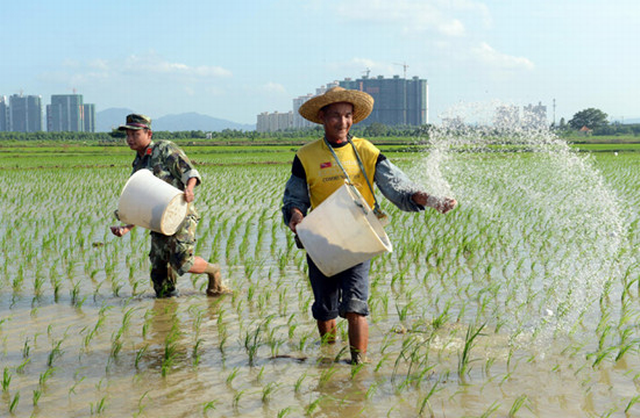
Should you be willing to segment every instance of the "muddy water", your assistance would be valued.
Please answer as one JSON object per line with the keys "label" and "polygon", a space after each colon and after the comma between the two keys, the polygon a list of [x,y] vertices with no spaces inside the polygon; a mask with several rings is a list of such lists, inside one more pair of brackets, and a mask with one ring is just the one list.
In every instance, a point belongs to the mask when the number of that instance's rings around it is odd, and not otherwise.
{"label": "muddy water", "polygon": [[[197,253],[219,260],[234,295],[208,299],[204,294],[205,277],[185,275],[179,282],[181,297],[162,300],[153,299],[148,280],[148,237],[142,230],[119,240],[106,231],[125,173],[115,168],[1,173],[3,187],[3,273],[0,282],[0,372],[6,371],[0,405],[0,416],[34,416],[304,416],[508,416],[638,416],[636,377],[639,373],[637,332],[638,272],[632,265],[607,283],[571,327],[544,301],[557,300],[542,278],[556,279],[552,253],[564,254],[562,248],[538,248],[519,244],[529,232],[517,228],[519,219],[500,224],[499,233],[484,227],[482,212],[461,204],[460,210],[442,219],[431,213],[405,215],[394,211],[389,233],[396,251],[373,261],[372,271],[369,364],[357,368],[346,364],[346,324],[341,320],[337,345],[321,346],[310,311],[311,292],[306,281],[304,255],[295,248],[281,223],[278,206],[287,172],[280,167],[204,168],[205,181],[197,196],[201,220]],[[602,170],[609,182],[621,181],[620,190],[637,185],[637,178],[618,175],[619,166],[603,159]],[[86,179],[80,190],[68,186],[78,175]],[[631,227],[625,245],[631,248],[638,233]],[[475,340],[468,338],[483,325]],[[399,160],[400,165],[412,164],[411,160]]]}

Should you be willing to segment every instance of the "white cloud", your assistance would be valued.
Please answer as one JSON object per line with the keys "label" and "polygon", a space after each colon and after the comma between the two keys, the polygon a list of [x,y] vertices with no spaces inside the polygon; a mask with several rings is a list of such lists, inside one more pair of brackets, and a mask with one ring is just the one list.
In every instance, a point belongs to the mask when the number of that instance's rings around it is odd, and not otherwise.
{"label": "white cloud", "polygon": [[261,90],[268,93],[286,94],[286,88],[281,84],[273,82],[269,82],[261,86]]}
{"label": "white cloud", "polygon": [[126,58],[122,66],[122,71],[131,74],[141,74],[150,75],[154,74],[169,75],[192,78],[227,77],[233,75],[230,71],[222,67],[216,66],[191,66],[181,63],[167,61],[155,53],[150,53],[141,55],[132,55]]}
{"label": "white cloud", "polygon": [[97,83],[110,83],[115,87],[135,83],[169,83],[181,88],[186,94],[193,95],[204,90],[205,86],[209,86],[215,81],[233,76],[230,71],[220,66],[193,66],[182,63],[169,61],[152,52],[140,55],[131,55],[121,60],[94,59],[86,62],[67,60],[61,63],[60,69],[43,73],[38,77],[47,81],[68,86],[79,87],[87,86]]}
{"label": "white cloud", "polygon": [[465,36],[467,29],[462,20],[475,21],[480,20],[484,26],[490,26],[492,21],[488,7],[485,4],[472,0],[351,0],[349,1],[333,1],[333,8],[338,16],[346,20],[356,20],[399,25],[405,33],[412,33],[430,31],[446,36],[453,37]]}
{"label": "white cloud", "polygon": [[531,70],[534,68],[534,64],[528,59],[524,57],[518,57],[505,54],[497,51],[485,42],[483,42],[479,46],[472,49],[471,52],[475,59],[488,66],[504,70]]}

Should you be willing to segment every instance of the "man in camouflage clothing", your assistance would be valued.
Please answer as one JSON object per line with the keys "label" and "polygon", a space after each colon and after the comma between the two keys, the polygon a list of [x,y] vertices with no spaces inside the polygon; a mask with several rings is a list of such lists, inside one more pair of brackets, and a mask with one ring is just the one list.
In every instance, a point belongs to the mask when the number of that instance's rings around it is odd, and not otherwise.
{"label": "man in camouflage clothing", "polygon": [[[157,297],[177,296],[176,286],[176,273],[181,276],[186,272],[198,274],[206,273],[209,279],[207,294],[212,297],[228,291],[221,283],[221,274],[219,265],[209,263],[202,258],[194,255],[195,231],[200,218],[193,205],[189,205],[186,217],[175,234],[168,236],[152,231],[151,249],[149,255],[151,263],[151,278]],[[141,169],[150,169],[155,176],[177,188],[184,191],[184,200],[190,204],[195,199],[193,190],[201,181],[200,175],[183,151],[175,144],[169,141],[152,141],[151,119],[145,115],[131,114],[126,117],[126,124],[120,126],[119,130],[126,131],[127,145],[137,153],[133,163],[133,173]],[[130,231],[135,225],[130,224],[122,226],[114,226],[110,228],[114,235],[121,237]]]}

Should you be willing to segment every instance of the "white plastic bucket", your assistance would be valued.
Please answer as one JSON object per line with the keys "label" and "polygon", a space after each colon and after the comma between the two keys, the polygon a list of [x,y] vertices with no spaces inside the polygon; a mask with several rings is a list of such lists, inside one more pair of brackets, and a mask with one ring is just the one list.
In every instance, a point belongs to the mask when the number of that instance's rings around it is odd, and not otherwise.
{"label": "white plastic bucket", "polygon": [[304,218],[296,227],[297,234],[310,257],[322,273],[329,277],[383,253],[392,251],[392,245],[382,225],[359,192],[353,185],[344,184]]}
{"label": "white plastic bucket", "polygon": [[154,176],[150,170],[142,169],[134,173],[128,180],[123,188],[118,205],[118,214],[121,221],[143,227],[168,236],[175,234],[186,215],[189,204],[184,200],[182,191]]}

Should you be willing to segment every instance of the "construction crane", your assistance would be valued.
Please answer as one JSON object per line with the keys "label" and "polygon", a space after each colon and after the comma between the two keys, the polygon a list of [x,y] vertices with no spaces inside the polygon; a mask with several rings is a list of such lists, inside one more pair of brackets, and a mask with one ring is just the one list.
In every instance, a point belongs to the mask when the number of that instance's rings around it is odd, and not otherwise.
{"label": "construction crane", "polygon": [[404,63],[393,63],[394,65],[398,65],[403,67],[404,77],[406,80],[407,72],[407,68],[410,66],[405,63],[407,62],[402,62]]}
{"label": "construction crane", "polygon": [[367,67],[365,71],[362,71],[362,74],[364,74],[364,77],[367,78],[368,78],[371,71],[370,68]]}

